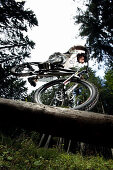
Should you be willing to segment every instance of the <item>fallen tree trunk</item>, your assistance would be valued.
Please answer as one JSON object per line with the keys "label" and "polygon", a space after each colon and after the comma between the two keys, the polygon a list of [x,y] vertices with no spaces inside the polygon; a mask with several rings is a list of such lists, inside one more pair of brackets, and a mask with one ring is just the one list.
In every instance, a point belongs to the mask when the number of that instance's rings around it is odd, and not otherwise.
{"label": "fallen tree trunk", "polygon": [[113,137],[112,139],[113,131],[113,116],[111,115],[105,115],[91,112],[75,110],[60,108],[50,107],[42,105],[39,105],[35,103],[26,102],[7,99],[2,99],[1,97],[0,102],[0,127],[14,127],[29,128],[33,130],[37,130],[39,132],[54,135],[52,136],[57,136],[76,140],[82,142],[101,145],[105,145],[108,146],[113,147]]}

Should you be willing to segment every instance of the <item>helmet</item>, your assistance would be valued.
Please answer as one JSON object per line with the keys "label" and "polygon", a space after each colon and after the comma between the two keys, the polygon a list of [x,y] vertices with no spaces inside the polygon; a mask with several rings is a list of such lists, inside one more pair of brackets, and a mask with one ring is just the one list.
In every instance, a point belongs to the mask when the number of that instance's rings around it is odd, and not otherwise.
{"label": "helmet", "polygon": [[84,62],[88,62],[88,51],[86,47],[79,45],[78,46],[74,46],[69,49],[69,53],[71,54],[75,54],[77,58],[78,63],[79,61],[79,57],[84,56]]}

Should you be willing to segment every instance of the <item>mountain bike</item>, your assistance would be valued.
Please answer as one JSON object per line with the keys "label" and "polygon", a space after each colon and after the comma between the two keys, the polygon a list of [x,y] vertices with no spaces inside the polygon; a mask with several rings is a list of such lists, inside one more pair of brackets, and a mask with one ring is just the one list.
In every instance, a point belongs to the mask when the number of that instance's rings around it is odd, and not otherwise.
{"label": "mountain bike", "polygon": [[[90,110],[94,107],[98,100],[99,95],[98,90],[93,84],[84,79],[83,80],[83,75],[87,75],[88,73],[88,65],[84,70],[80,71],[75,71],[71,69],[65,69],[59,64],[52,64],[45,63],[45,67],[42,63],[38,62],[30,62],[28,63],[24,63],[16,66],[11,69],[11,71],[14,75],[19,76],[27,76],[32,77],[37,76],[38,79],[50,77],[56,77],[56,79],[49,82],[43,85],[36,90],[34,96],[34,101],[37,103],[52,106],[59,107],[76,109],[83,110]],[[44,67],[39,67],[42,65]]]}

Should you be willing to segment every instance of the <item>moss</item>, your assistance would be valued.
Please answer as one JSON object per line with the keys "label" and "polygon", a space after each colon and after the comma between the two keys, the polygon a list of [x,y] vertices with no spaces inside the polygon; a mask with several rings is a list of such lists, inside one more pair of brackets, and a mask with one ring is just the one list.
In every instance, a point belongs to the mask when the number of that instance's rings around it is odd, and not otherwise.
{"label": "moss", "polygon": [[[0,150],[0,168],[2,169],[15,170],[23,170],[27,169],[34,170],[36,169],[41,170],[45,169],[46,170],[83,170],[91,170],[95,169],[100,170],[100,169],[105,170],[112,170],[113,168],[113,161],[112,159],[106,160],[98,155],[96,156],[84,156],[84,157],[80,154],[79,153],[75,154],[67,154],[66,152],[62,151],[61,151],[57,148],[48,148],[50,149],[42,148],[38,148],[36,144],[32,139],[32,138],[24,136],[24,138],[23,139],[22,134],[18,140],[13,141],[14,145],[13,146],[11,141],[9,145],[5,144],[8,142],[1,143],[3,142],[3,140],[1,141]],[[7,137],[5,137],[6,141]],[[9,136],[8,139],[9,141]]]}

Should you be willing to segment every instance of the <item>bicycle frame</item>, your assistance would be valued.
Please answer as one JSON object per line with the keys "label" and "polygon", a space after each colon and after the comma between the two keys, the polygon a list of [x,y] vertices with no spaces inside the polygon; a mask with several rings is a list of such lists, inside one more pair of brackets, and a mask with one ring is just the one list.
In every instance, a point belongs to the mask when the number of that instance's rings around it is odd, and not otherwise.
{"label": "bicycle frame", "polygon": [[[74,77],[78,79],[80,79],[80,75],[84,73],[84,72],[87,73],[89,72],[86,70],[82,70],[84,71],[78,72],[78,71],[73,74],[63,82],[64,88],[66,88],[66,85],[70,83],[70,80]],[[77,88],[78,84],[77,82],[75,85],[70,87],[65,93],[69,96],[70,93],[76,88]]]}
{"label": "bicycle frame", "polygon": [[[63,82],[64,86],[64,89],[68,83],[69,84],[71,79],[74,77],[79,78],[78,73],[79,72],[77,72],[73,74]],[[76,84],[68,89],[65,93],[68,95],[78,86],[78,83],[76,83]]]}
{"label": "bicycle frame", "polygon": [[[75,77],[80,78],[80,75],[84,73],[88,73],[88,66],[86,66],[86,70],[81,71],[83,72],[76,71],[69,69],[59,68],[61,67],[57,68],[53,69],[55,70],[51,69],[42,69],[38,71],[37,71],[32,72],[31,70],[30,76],[36,75],[39,79],[43,77],[52,77],[57,76],[55,77],[66,76],[70,76],[66,81],[70,80],[70,78]],[[64,84],[66,83],[65,81]]]}
{"label": "bicycle frame", "polygon": [[[68,69],[62,68],[62,65],[58,66],[60,65],[53,65],[54,67],[49,66],[48,69],[44,68],[43,67],[42,69],[38,66],[43,63],[37,62],[32,62],[30,63],[25,63],[21,65],[20,66],[20,72],[16,72],[15,70],[19,68],[19,66],[15,67],[12,68],[11,71],[14,75],[21,77],[23,77],[27,76],[31,77],[35,79],[40,79],[46,77],[44,78],[53,77],[57,77],[58,79],[64,76],[69,76],[67,80],[63,83],[65,84],[73,77],[75,77],[80,78],[81,74],[81,72],[70,69]],[[84,73],[87,73],[88,69],[88,64],[87,62],[86,71],[85,69]],[[23,69],[22,71],[21,73],[21,69]]]}
{"label": "bicycle frame", "polygon": [[49,69],[44,69],[37,71],[33,72],[35,73],[31,72],[31,75],[36,75],[40,77],[40,76],[44,77],[55,76],[62,76],[71,75],[75,73],[75,71],[61,68],[57,68],[59,69],[53,69],[55,70]]}

